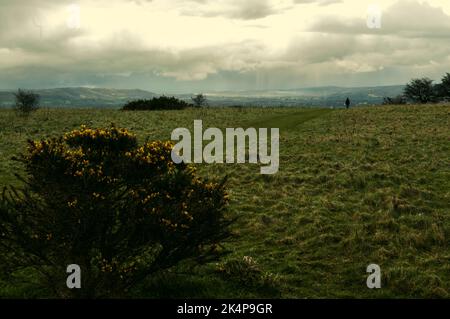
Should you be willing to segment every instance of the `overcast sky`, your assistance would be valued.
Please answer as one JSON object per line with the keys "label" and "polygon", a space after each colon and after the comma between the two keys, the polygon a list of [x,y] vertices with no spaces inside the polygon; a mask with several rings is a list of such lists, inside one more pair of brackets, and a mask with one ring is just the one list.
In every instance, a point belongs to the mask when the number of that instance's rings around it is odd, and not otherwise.
{"label": "overcast sky", "polygon": [[450,0],[369,0],[101,0],[0,0],[0,89],[65,87],[76,86],[125,88],[139,88],[161,93],[222,91],[220,90],[279,89],[332,85],[354,86],[403,84],[413,77],[427,76],[438,81],[445,72],[450,72]]}

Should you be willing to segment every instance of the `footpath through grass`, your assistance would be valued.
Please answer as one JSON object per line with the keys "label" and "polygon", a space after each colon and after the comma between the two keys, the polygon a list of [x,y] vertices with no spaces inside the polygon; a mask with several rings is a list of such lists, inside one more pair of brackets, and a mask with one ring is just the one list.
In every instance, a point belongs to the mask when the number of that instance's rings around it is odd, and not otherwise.
{"label": "footpath through grass", "polygon": [[269,115],[255,121],[248,123],[247,127],[268,128],[278,128],[282,131],[292,130],[306,122],[318,117],[322,116],[332,111],[331,109],[304,109],[300,111],[293,110],[287,114],[271,116]]}

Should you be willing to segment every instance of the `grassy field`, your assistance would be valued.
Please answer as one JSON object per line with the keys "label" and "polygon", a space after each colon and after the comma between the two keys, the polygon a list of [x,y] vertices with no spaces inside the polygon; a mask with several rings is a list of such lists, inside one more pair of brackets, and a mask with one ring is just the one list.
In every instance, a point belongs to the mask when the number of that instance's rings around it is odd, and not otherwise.
{"label": "grassy field", "polygon": [[[211,165],[198,165],[202,175],[222,177],[229,175],[228,186],[231,197],[230,214],[238,219],[233,227],[234,237],[226,246],[232,252],[218,264],[211,264],[187,271],[173,271],[143,283],[133,294],[137,297],[210,297],[341,298],[450,297],[450,106],[388,106],[346,110],[270,108],[228,108],[158,112],[123,112],[112,110],[40,110],[27,119],[17,117],[12,111],[0,109],[0,186],[19,183],[13,173],[22,171],[21,167],[9,159],[24,150],[26,140],[60,135],[83,124],[99,128],[113,123],[137,133],[141,143],[148,139],[169,139],[173,128],[186,127],[192,130],[194,119],[203,119],[203,127],[280,127],[280,170],[275,176],[260,175],[258,165],[241,164]],[[45,292],[31,291],[26,285],[10,281],[0,283],[0,297],[46,297]],[[380,264],[382,273],[382,288],[371,290],[366,287],[366,267],[372,263]],[[244,262],[243,256],[253,257],[254,263]],[[32,274],[16,274],[16,279]]]}

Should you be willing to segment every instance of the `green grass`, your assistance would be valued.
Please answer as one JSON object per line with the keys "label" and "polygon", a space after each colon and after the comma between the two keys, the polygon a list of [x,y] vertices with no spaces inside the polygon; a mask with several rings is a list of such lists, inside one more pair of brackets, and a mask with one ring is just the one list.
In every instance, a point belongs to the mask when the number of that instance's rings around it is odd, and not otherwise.
{"label": "green grass", "polygon": [[[219,297],[332,298],[347,297],[351,298],[450,297],[450,106],[390,106],[345,110],[274,108],[235,109],[231,108],[158,112],[123,112],[112,110],[41,110],[28,119],[18,118],[12,111],[0,109],[0,186],[19,183],[14,174],[23,170],[9,158],[24,150],[26,140],[60,135],[83,124],[94,126],[105,126],[112,122],[135,132],[142,143],[147,139],[169,139],[173,128],[186,127],[192,130],[194,119],[203,119],[203,127],[280,127],[280,171],[274,176],[260,176],[258,165],[198,165],[201,174],[211,177],[229,175],[228,186],[231,195],[230,214],[239,218],[233,227],[234,237],[226,246],[231,252],[219,265],[213,264],[194,269],[167,273],[143,283],[134,293],[134,297]],[[217,268],[226,267],[233,261],[241,261],[244,255],[253,257],[259,265],[260,281],[248,280],[245,270],[236,270],[231,276],[222,275]],[[0,297],[37,297],[46,293],[33,291],[11,280],[0,282]],[[366,287],[366,267],[372,263],[380,264],[382,272],[382,289],[371,290]],[[18,279],[31,274],[17,274]]]}

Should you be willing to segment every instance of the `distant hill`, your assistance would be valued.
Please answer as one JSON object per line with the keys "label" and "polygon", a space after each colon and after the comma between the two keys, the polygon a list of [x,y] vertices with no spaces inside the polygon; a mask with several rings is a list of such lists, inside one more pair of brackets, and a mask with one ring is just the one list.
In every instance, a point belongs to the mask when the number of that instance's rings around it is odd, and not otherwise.
{"label": "distant hill", "polygon": [[[118,107],[130,100],[139,99],[150,99],[156,95],[154,93],[142,90],[111,89],[101,88],[89,88],[80,87],[76,88],[62,88],[35,90],[33,91],[41,96],[41,105],[51,107]],[[0,91],[0,106],[11,106],[14,102],[14,96],[12,91]]]}
{"label": "distant hill", "polygon": [[[232,106],[236,105],[251,106],[300,106],[323,107],[343,107],[345,99],[349,97],[353,106],[370,105],[378,105],[382,103],[384,97],[393,97],[403,93],[404,85],[394,86],[362,87],[351,87],[347,88],[332,86],[324,87],[304,88],[285,90],[243,91],[205,92],[210,106]],[[121,107],[128,101],[138,99],[149,99],[160,95],[143,90],[110,89],[98,88],[81,88],[63,88],[36,90],[34,91],[41,95],[41,105],[51,107],[91,107],[114,108]],[[0,91],[0,107],[5,107],[13,105],[14,97],[12,92]],[[174,96],[191,103],[191,94],[179,94]]]}
{"label": "distant hill", "polygon": [[290,106],[310,106],[333,107],[343,107],[345,99],[349,97],[353,106],[370,105],[378,105],[382,103],[384,97],[393,97],[403,93],[404,85],[396,85],[394,86],[360,87],[351,87],[347,88],[331,86],[327,87],[301,88],[297,89],[285,90],[251,91],[227,92],[215,92],[205,93],[211,104],[226,105],[237,105],[235,104],[248,105],[277,106],[277,105]]}

